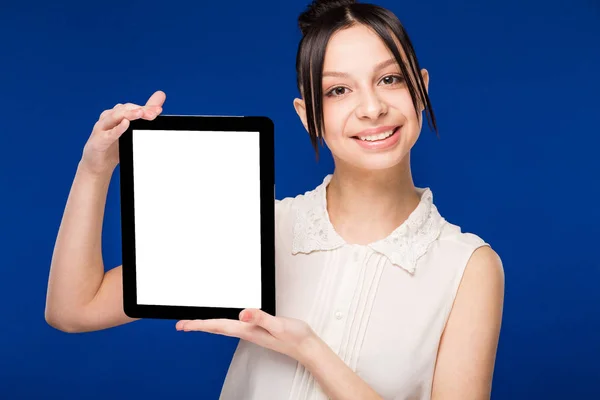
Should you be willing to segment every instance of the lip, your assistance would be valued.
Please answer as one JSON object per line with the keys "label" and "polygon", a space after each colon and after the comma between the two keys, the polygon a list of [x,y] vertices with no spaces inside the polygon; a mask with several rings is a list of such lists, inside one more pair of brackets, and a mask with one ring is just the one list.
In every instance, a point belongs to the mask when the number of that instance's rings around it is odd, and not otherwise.
{"label": "lip", "polygon": [[398,128],[400,126],[381,126],[381,127],[370,129],[364,130],[360,132],[353,136],[354,137],[361,137],[375,135],[391,130]]}
{"label": "lip", "polygon": [[[387,151],[393,149],[400,141],[400,136],[402,133],[402,126],[397,126],[399,127],[393,128],[393,134],[385,139],[381,140],[373,141],[366,141],[361,139],[357,137],[352,138],[358,146],[366,150],[371,151]],[[389,129],[388,127],[384,127],[385,129]]]}

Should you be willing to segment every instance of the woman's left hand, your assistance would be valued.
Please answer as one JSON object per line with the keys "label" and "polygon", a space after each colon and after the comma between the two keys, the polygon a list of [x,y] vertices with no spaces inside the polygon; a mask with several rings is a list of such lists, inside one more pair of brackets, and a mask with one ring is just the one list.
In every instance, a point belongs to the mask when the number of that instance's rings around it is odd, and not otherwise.
{"label": "woman's left hand", "polygon": [[317,336],[312,329],[306,322],[296,319],[273,316],[259,309],[245,309],[240,314],[240,320],[224,319],[190,320],[182,320],[177,322],[176,329],[183,331],[201,331],[239,338],[286,355],[300,362],[307,348]]}

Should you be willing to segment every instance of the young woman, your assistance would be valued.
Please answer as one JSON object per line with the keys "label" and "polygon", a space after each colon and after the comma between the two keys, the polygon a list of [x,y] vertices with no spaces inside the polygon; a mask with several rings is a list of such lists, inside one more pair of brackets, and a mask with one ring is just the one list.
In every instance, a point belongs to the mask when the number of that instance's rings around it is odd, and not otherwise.
{"label": "young woman", "polygon": [[[334,154],[335,171],[309,192],[276,202],[277,316],[251,309],[242,311],[239,320],[178,321],[177,330],[204,331],[241,338],[222,390],[221,399],[489,399],[503,308],[504,275],[500,258],[484,240],[445,220],[436,209],[431,189],[415,187],[411,175],[410,152],[420,134],[424,110],[433,129],[437,126],[428,96],[429,72],[420,68],[409,38],[397,18],[385,8],[348,1],[316,1],[298,18],[303,35],[298,51],[297,67],[300,98],[293,102],[316,150],[321,142]],[[66,332],[82,332],[103,329],[131,322],[122,310],[121,265],[105,273],[101,252],[101,225],[109,181],[118,161],[117,138],[127,129],[129,121],[139,118],[152,119],[161,113],[166,94],[158,91],[143,106],[124,104],[103,112],[85,146],[58,235],[49,278],[46,318],[51,325]]]}

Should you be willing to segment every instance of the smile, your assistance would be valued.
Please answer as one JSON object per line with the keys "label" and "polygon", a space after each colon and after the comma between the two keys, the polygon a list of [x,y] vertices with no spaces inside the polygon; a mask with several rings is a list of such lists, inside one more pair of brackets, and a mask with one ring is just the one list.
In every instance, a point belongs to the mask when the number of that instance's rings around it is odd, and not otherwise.
{"label": "smile", "polygon": [[367,131],[351,138],[360,146],[369,150],[385,150],[394,147],[399,142],[399,138],[401,126],[397,126],[395,127],[383,127],[376,130]]}
{"label": "smile", "polygon": [[362,136],[358,136],[357,138],[364,141],[372,141],[383,140],[391,136],[395,133],[398,128],[398,127],[381,133],[376,135]]}
{"label": "smile", "polygon": [[397,127],[389,129],[385,131],[374,134],[366,135],[353,136],[353,139],[357,139],[370,142],[375,142],[379,140],[384,140],[388,138],[398,131],[399,127],[398,125]]}

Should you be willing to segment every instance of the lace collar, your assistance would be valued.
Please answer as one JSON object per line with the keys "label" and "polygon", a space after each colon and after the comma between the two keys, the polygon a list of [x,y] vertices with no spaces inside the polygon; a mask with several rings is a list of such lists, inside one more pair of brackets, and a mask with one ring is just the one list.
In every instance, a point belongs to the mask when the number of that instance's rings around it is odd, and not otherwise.
{"label": "lace collar", "polygon": [[[426,252],[429,247],[437,238],[445,221],[433,203],[433,194],[429,188],[417,188],[422,200],[409,216],[406,221],[393,231],[388,237],[367,245],[371,249],[387,257],[391,263],[406,270],[411,274],[415,271],[417,262]],[[297,203],[296,216],[293,232],[292,254],[303,253],[307,254],[314,251],[332,250],[346,245],[345,241],[338,235],[330,222],[326,206],[326,188],[331,179],[332,175],[327,175],[321,184],[313,190],[301,195]]]}

